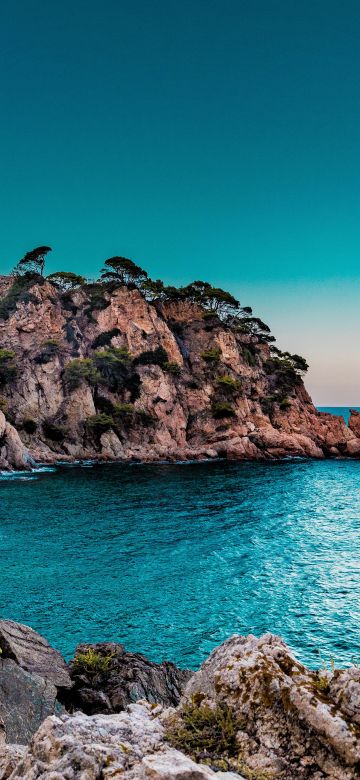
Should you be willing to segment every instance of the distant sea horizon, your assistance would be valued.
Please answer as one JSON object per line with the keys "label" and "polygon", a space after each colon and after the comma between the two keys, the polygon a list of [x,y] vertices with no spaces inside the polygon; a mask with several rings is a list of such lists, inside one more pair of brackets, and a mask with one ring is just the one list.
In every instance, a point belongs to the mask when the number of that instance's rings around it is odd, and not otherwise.
{"label": "distant sea horizon", "polygon": [[360,412],[360,406],[350,405],[352,406],[316,406],[317,410],[321,412],[326,412],[335,415],[341,415],[344,419],[347,424],[349,419],[350,414],[350,410],[353,409]]}

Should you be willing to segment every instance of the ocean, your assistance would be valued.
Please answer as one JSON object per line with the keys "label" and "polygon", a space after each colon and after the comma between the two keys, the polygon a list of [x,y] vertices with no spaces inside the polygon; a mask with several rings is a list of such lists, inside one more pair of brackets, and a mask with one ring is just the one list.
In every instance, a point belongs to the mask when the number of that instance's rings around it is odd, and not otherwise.
{"label": "ocean", "polygon": [[233,633],[260,635],[268,630],[282,635],[300,660],[314,667],[321,665],[320,657],[344,664],[360,657],[360,461],[311,461],[298,459],[268,463],[238,463],[222,461],[181,465],[105,465],[86,468],[68,467],[0,480],[0,546],[1,566],[0,616],[32,625],[68,658],[80,641],[122,641],[128,650],[141,652],[156,661],[167,658],[182,666],[197,668],[211,650]]}

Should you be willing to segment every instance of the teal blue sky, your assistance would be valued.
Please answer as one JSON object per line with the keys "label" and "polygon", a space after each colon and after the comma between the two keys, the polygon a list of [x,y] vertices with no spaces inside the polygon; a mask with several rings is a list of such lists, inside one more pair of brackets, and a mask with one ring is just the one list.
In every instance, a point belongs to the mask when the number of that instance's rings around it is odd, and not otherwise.
{"label": "teal blue sky", "polygon": [[317,404],[360,403],[357,335],[359,330],[360,168],[360,5],[356,2],[265,0],[182,0],[102,0],[65,0],[61,3],[15,0],[2,9],[0,79],[2,114],[0,136],[2,233],[0,271],[7,272],[28,249],[43,242],[53,247],[48,270],[72,269],[93,277],[109,255],[124,254],[141,263],[154,276],[176,284],[203,277],[230,289],[269,322],[281,346],[301,352],[310,359],[309,385]]}

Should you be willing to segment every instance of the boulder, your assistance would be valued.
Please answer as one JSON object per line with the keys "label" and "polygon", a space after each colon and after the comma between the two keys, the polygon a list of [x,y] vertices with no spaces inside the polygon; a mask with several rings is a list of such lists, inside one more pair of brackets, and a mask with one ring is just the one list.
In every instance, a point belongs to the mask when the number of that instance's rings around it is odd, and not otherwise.
{"label": "boulder", "polygon": [[12,745],[0,745],[0,780],[8,780],[16,766],[26,753],[26,746],[24,745],[10,744]]}
{"label": "boulder", "polygon": [[356,437],[360,438],[360,412],[356,410],[352,409],[350,411],[350,415],[348,424],[349,428],[353,433]]}
{"label": "boulder", "polygon": [[52,648],[45,639],[28,626],[8,620],[0,620],[0,646],[2,659],[8,658],[14,660],[18,666],[31,673],[36,673],[45,680],[51,682],[58,688],[70,688],[72,684],[65,662],[59,652]]}
{"label": "boulder", "polygon": [[[80,709],[88,714],[112,712],[120,712],[129,704],[141,699],[167,706],[176,706],[179,702],[182,691],[191,676],[191,671],[177,668],[173,663],[166,661],[159,664],[150,661],[140,654],[126,652],[123,645],[114,643],[99,643],[97,644],[82,644],[77,647],[74,660],[69,666],[73,687],[63,699],[68,709]],[[104,671],[86,668],[86,664],[79,664],[77,659],[85,656],[90,651],[94,653],[101,659],[109,659],[108,667]]]}
{"label": "boulder", "polygon": [[27,744],[46,717],[54,713],[58,708],[60,712],[60,706],[56,702],[57,690],[54,684],[35,673],[29,673],[19,666],[11,659],[0,660],[0,717],[3,723],[7,743]]}
{"label": "boulder", "polygon": [[[172,750],[164,743],[164,729],[159,719],[159,707],[155,712],[148,703],[130,705],[127,711],[119,714],[86,716],[82,713],[48,717],[38,731],[25,754],[17,763],[10,780],[31,779],[58,780],[108,780],[117,778],[125,780],[241,780],[241,776],[233,773],[215,773],[208,767],[199,765],[178,751]],[[6,757],[6,751],[3,759],[0,751],[0,780],[4,780],[7,776],[2,772]]]}
{"label": "boulder", "polygon": [[222,712],[229,712],[238,729],[237,740],[239,752],[250,771],[293,780],[354,780],[359,777],[360,755],[360,673],[358,669],[319,673],[307,669],[295,659],[281,638],[268,633],[259,639],[254,636],[243,637],[235,635],[214,651],[189,681],[178,712],[180,721],[182,708],[189,706],[220,708]]}

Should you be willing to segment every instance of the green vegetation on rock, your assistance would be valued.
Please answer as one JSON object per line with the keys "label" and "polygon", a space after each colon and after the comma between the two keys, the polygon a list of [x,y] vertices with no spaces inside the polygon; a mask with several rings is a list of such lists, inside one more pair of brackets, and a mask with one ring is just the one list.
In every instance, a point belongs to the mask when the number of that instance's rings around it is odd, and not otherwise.
{"label": "green vegetation on rock", "polygon": [[228,417],[236,417],[236,413],[232,405],[228,402],[215,402],[212,406],[212,414],[215,419],[220,419]]}
{"label": "green vegetation on rock", "polygon": [[230,375],[222,375],[217,378],[217,385],[226,391],[232,392],[236,392],[240,390],[242,386],[241,381],[235,379]]}
{"label": "green vegetation on rock", "polygon": [[4,348],[0,348],[0,387],[5,385],[14,379],[17,373],[17,367],[15,361],[16,355],[14,351]]}
{"label": "green vegetation on rock", "polygon": [[221,352],[220,348],[218,348],[214,347],[204,351],[205,352],[201,353],[201,357],[204,361],[208,362],[212,362],[216,363],[220,361]]}
{"label": "green vegetation on rock", "polygon": [[68,363],[65,367],[63,375],[64,382],[71,390],[81,386],[80,385],[85,381],[92,385],[94,385],[101,381],[101,375],[90,358],[83,358],[85,359],[76,358]]}
{"label": "green vegetation on rock", "polygon": [[94,676],[106,674],[110,671],[113,656],[112,654],[106,655],[101,654],[90,647],[84,652],[77,652],[73,662],[74,671],[79,674],[85,673],[85,674]]}

